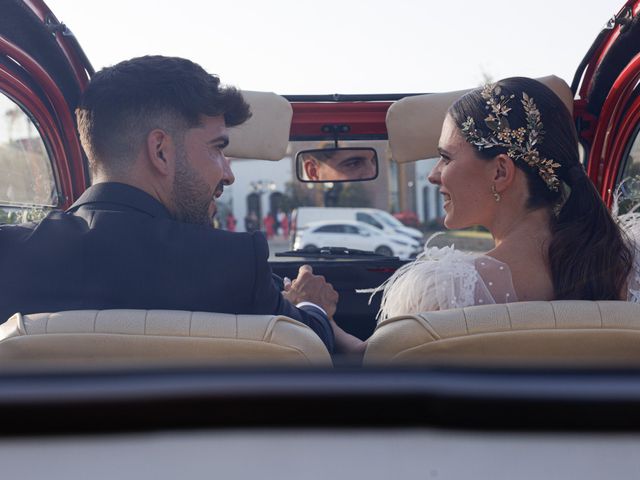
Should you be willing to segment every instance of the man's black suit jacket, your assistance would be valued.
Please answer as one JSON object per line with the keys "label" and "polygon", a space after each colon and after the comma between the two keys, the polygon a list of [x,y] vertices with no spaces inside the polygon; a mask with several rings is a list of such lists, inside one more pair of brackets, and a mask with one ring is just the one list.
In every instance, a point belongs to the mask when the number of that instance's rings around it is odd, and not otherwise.
{"label": "man's black suit jacket", "polygon": [[163,205],[141,190],[120,183],[104,183],[91,186],[67,212],[52,212],[39,224],[0,225],[0,324],[16,312],[31,313],[83,309],[129,308],[134,309],[171,309],[246,314],[283,314],[307,324],[317,333],[331,352],[333,348],[333,334],[325,314],[312,306],[297,308],[284,299],[274,284],[268,262],[268,245],[262,233],[235,233],[174,221]]}

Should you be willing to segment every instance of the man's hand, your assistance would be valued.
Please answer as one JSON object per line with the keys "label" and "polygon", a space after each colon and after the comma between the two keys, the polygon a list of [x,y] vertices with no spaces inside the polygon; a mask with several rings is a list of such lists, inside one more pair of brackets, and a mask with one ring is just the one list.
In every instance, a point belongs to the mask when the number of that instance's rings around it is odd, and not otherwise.
{"label": "man's hand", "polygon": [[326,282],[323,276],[314,275],[311,266],[306,264],[299,267],[298,277],[290,283],[285,278],[285,288],[282,294],[287,300],[295,305],[305,301],[314,303],[324,309],[331,319],[335,313],[338,299],[338,294],[333,288],[331,284]]}

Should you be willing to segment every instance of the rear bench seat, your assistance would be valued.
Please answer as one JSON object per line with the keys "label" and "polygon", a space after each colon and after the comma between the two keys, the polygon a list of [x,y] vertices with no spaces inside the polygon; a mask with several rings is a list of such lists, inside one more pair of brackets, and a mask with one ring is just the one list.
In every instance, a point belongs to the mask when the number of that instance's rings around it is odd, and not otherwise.
{"label": "rear bench seat", "polygon": [[[0,326],[0,363],[34,361],[122,360],[128,362],[146,360],[175,361],[203,361],[216,364],[281,364],[307,366],[331,366],[331,358],[323,343],[309,327],[290,318],[270,315],[240,315],[200,312],[156,310],[87,310],[25,315],[17,314]],[[505,360],[526,365],[567,363],[604,365],[608,363],[627,364],[640,362],[640,305],[618,301],[571,301],[531,302],[478,306],[395,317],[381,322],[369,340],[363,365],[473,362],[505,364]]]}

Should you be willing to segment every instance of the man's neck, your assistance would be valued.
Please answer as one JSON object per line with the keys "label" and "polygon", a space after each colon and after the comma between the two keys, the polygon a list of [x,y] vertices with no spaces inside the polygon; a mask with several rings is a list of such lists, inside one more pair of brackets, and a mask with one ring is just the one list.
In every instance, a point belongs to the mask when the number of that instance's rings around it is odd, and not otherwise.
{"label": "man's neck", "polygon": [[133,170],[123,174],[115,174],[102,171],[94,172],[92,179],[92,184],[107,183],[119,183],[131,186],[143,191],[165,206],[171,213],[170,195],[166,193],[157,185],[155,185],[153,181],[149,181],[144,175],[140,175]]}

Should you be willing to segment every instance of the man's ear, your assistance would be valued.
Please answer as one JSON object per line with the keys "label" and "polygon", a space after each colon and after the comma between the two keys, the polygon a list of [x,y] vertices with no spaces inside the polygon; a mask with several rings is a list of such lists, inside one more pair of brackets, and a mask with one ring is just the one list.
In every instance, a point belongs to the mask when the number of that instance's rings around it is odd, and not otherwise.
{"label": "man's ear", "polygon": [[505,191],[513,183],[515,176],[517,167],[515,165],[513,160],[507,154],[498,154],[494,160],[494,177],[493,181],[495,186],[496,191],[500,193]]}
{"label": "man's ear", "polygon": [[176,154],[174,142],[170,134],[161,129],[154,129],[147,135],[146,150],[146,155],[149,166],[153,171],[162,176],[172,176],[175,171],[175,156]]}
{"label": "man's ear", "polygon": [[313,159],[307,158],[303,162],[303,167],[306,175],[309,180],[318,180],[318,165]]}

